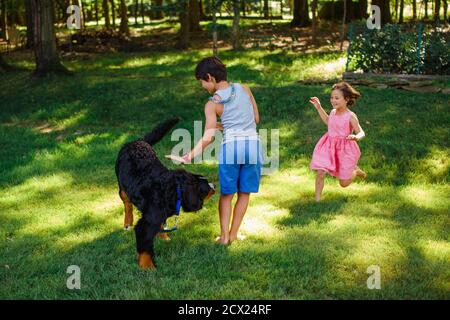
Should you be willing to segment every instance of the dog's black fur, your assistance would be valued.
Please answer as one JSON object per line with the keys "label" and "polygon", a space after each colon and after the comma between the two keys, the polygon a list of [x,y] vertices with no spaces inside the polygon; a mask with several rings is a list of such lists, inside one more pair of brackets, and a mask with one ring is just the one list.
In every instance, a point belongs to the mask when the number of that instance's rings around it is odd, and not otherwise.
{"label": "dog's black fur", "polygon": [[[184,212],[193,212],[201,209],[205,199],[210,197],[214,193],[214,189],[203,176],[190,173],[182,169],[174,170],[169,170],[161,163],[152,147],[156,143],[180,120],[176,118],[165,121],[141,139],[127,143],[120,150],[117,158],[115,167],[119,188],[119,194],[125,205],[126,216],[131,214],[128,218],[128,225],[132,224],[132,207],[131,203],[138,208],[142,215],[135,228],[137,249],[139,259],[139,263],[142,268],[154,268],[154,263],[152,257],[154,256],[153,239],[160,231],[161,225],[176,212],[177,192],[177,181],[182,190],[181,205]],[[150,256],[150,261],[140,261],[146,256]],[[125,227],[127,228],[127,217],[125,217]]]}

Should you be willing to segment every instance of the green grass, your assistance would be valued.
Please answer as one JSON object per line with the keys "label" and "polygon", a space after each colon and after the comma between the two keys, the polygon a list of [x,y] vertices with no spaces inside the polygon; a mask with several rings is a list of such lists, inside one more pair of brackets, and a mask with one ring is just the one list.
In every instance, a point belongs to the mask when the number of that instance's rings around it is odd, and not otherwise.
{"label": "green grass", "polygon": [[[308,101],[310,96],[319,96],[328,109],[330,88],[326,86],[301,86],[294,81],[313,77],[332,78],[343,70],[339,54],[298,55],[265,51],[224,52],[220,55],[228,66],[230,80],[250,83],[260,107],[261,128],[280,129],[280,170],[263,178],[260,193],[253,196],[241,230],[248,238],[227,248],[216,246],[212,241],[219,231],[217,207],[218,194],[197,214],[181,214],[180,229],[169,243],[156,241],[158,271],[140,271],[136,265],[134,233],[122,231],[123,208],[117,192],[114,170],[115,157],[121,145],[142,135],[162,119],[176,114],[183,119],[178,126],[193,131],[193,120],[203,120],[203,105],[208,97],[193,77],[194,64],[209,51],[93,55],[87,60],[64,62],[76,74],[72,77],[31,80],[26,70],[0,76],[0,298],[65,299],[234,299],[343,299],[450,298],[449,139],[448,97],[442,94],[419,94],[393,89],[357,88],[363,93],[355,110],[368,137],[359,144],[363,152],[359,165],[369,173],[367,180],[342,189],[336,180],[327,177],[323,202],[314,203],[314,175],[308,167],[314,145],[326,129]],[[81,290],[66,289],[67,267],[74,264],[81,267]],[[381,290],[367,290],[367,269],[371,264],[381,267]],[[204,174],[217,184],[216,164],[203,164],[189,167],[191,171]],[[161,158],[176,144],[168,137],[155,147]],[[32,69],[32,59],[21,56],[9,61]]]}

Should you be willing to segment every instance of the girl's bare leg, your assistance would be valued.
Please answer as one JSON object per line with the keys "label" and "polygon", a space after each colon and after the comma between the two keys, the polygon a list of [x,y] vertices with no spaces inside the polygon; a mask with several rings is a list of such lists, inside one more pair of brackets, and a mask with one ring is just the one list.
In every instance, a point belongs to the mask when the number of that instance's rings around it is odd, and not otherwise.
{"label": "girl's bare leg", "polygon": [[315,184],[315,198],[316,202],[318,202],[320,201],[322,192],[324,187],[325,171],[321,170],[317,170],[317,172]]}
{"label": "girl's bare leg", "polygon": [[345,188],[351,184],[357,176],[361,178],[361,179],[365,179],[367,175],[365,172],[358,167],[355,167],[357,168],[353,171],[352,176],[350,179],[343,180],[339,180],[341,186]]}
{"label": "girl's bare leg", "polygon": [[249,200],[250,196],[250,193],[247,193],[239,192],[237,201],[234,207],[233,214],[233,216],[231,228],[229,233],[229,237],[230,243],[238,238],[238,231],[241,224],[244,216],[248,207]]}
{"label": "girl's bare leg", "polygon": [[222,244],[227,245],[229,242],[229,230],[231,211],[231,203],[234,196],[234,194],[230,194],[232,195],[222,195],[220,196],[219,205],[219,214],[221,230],[221,236],[215,240]]}

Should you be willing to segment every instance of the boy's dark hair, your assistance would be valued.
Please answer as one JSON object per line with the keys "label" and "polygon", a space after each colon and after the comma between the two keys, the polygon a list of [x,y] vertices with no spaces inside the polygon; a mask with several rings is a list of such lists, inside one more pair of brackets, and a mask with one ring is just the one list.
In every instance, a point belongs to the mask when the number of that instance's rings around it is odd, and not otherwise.
{"label": "boy's dark hair", "polygon": [[354,89],[351,85],[346,82],[340,82],[333,85],[332,90],[340,90],[343,94],[344,97],[347,101],[347,105],[350,106],[354,105],[356,101],[361,95],[358,91]]}
{"label": "boy's dark hair", "polygon": [[215,78],[216,82],[225,81],[227,80],[227,74],[226,67],[219,58],[212,56],[214,57],[208,57],[201,60],[197,65],[195,71],[195,76],[197,80],[208,80],[208,74]]}

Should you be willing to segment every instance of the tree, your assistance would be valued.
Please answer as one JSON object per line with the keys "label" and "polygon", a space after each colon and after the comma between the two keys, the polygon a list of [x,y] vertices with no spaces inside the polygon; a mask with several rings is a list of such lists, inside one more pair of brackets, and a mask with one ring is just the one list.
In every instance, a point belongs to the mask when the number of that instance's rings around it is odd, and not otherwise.
{"label": "tree", "polygon": [[96,24],[98,27],[99,23],[99,15],[98,4],[98,0],[94,0],[94,6],[95,16]]}
{"label": "tree", "polygon": [[189,3],[187,0],[185,1],[181,1],[180,6],[179,18],[180,24],[180,35],[179,39],[178,46],[182,48],[186,48],[189,46],[190,38],[190,28],[189,7]]}
{"label": "tree", "polygon": [[269,18],[269,0],[264,0],[263,6],[263,10],[264,18]]}
{"label": "tree", "polygon": [[163,0],[153,0],[153,1],[158,8],[159,6],[158,10],[155,10],[153,14],[154,15],[154,19],[159,20],[164,18],[164,16],[163,11],[159,8],[161,8],[163,4]]}
{"label": "tree", "polygon": [[26,33],[26,38],[27,36],[26,44],[26,48],[30,49],[33,48],[33,41],[34,37],[33,28],[33,24],[31,6],[31,0],[25,0],[25,5],[26,25],[27,26]]}
{"label": "tree", "polygon": [[115,5],[114,0],[110,0],[111,7],[112,19],[112,24],[114,29],[116,26],[116,21],[115,17],[116,19],[115,10]]}
{"label": "tree", "polygon": [[417,5],[416,0],[412,0],[413,17],[414,18],[412,18],[414,22],[417,18]]}
{"label": "tree", "polygon": [[232,41],[233,49],[236,50],[241,48],[240,37],[240,26],[239,28],[240,20],[240,11],[241,7],[240,6],[240,0],[233,0],[233,10],[234,14],[233,18],[232,35]]}
{"label": "tree", "polygon": [[345,23],[347,15],[347,0],[344,0],[344,6],[342,22],[341,29],[341,38],[340,49],[342,52],[343,47],[344,37],[345,27]]}
{"label": "tree", "polygon": [[402,23],[403,23],[403,19],[404,7],[404,0],[400,0],[400,6],[399,10],[400,8],[399,17],[399,21],[397,22]]}
{"label": "tree", "polygon": [[308,12],[309,12],[308,5],[308,0],[294,0],[294,6],[293,19],[291,22],[291,26],[297,27],[302,27],[309,26],[311,23]]}
{"label": "tree", "polygon": [[447,0],[443,0],[444,12],[444,22],[447,22],[447,11],[448,5]]}
{"label": "tree", "polygon": [[128,22],[127,9],[126,0],[121,0],[120,5],[121,3],[121,12],[120,10],[121,15],[120,32],[122,34],[128,36],[130,35],[129,31]]}
{"label": "tree", "polygon": [[372,4],[374,5],[378,5],[380,8],[381,20],[381,24],[383,25],[387,23],[391,23],[392,21],[391,17],[389,0],[372,0]]}
{"label": "tree", "polygon": [[200,25],[200,9],[199,0],[189,0],[189,13],[190,27],[190,31],[196,31],[201,30]]}
{"label": "tree", "polygon": [[7,29],[7,3],[6,5],[7,0],[0,0],[0,11],[1,9],[0,16],[0,38],[7,40],[9,39]]}
{"label": "tree", "polygon": [[424,0],[424,11],[425,9],[424,19],[428,19],[428,0]]}
{"label": "tree", "polygon": [[7,71],[9,71],[11,69],[10,65],[7,64],[0,53],[0,70]]}
{"label": "tree", "polygon": [[102,7],[103,5],[103,13],[105,21],[105,27],[106,29],[110,29],[111,27],[110,23],[109,14],[108,0],[103,0]]}
{"label": "tree", "polygon": [[36,64],[36,68],[34,72],[34,76],[45,76],[50,73],[62,74],[67,74],[68,70],[61,64],[56,45],[56,41],[53,22],[53,9],[51,0],[31,0],[31,7],[33,23],[34,39],[34,47]]}
{"label": "tree", "polygon": [[435,0],[434,11],[434,19],[435,21],[439,21],[440,4],[441,0]]}
{"label": "tree", "polygon": [[364,18],[368,17],[367,16],[368,2],[367,0],[359,0],[359,4],[360,16]]}
{"label": "tree", "polygon": [[311,6],[312,14],[312,41],[314,45],[316,42],[317,16],[317,0],[312,0]]}

